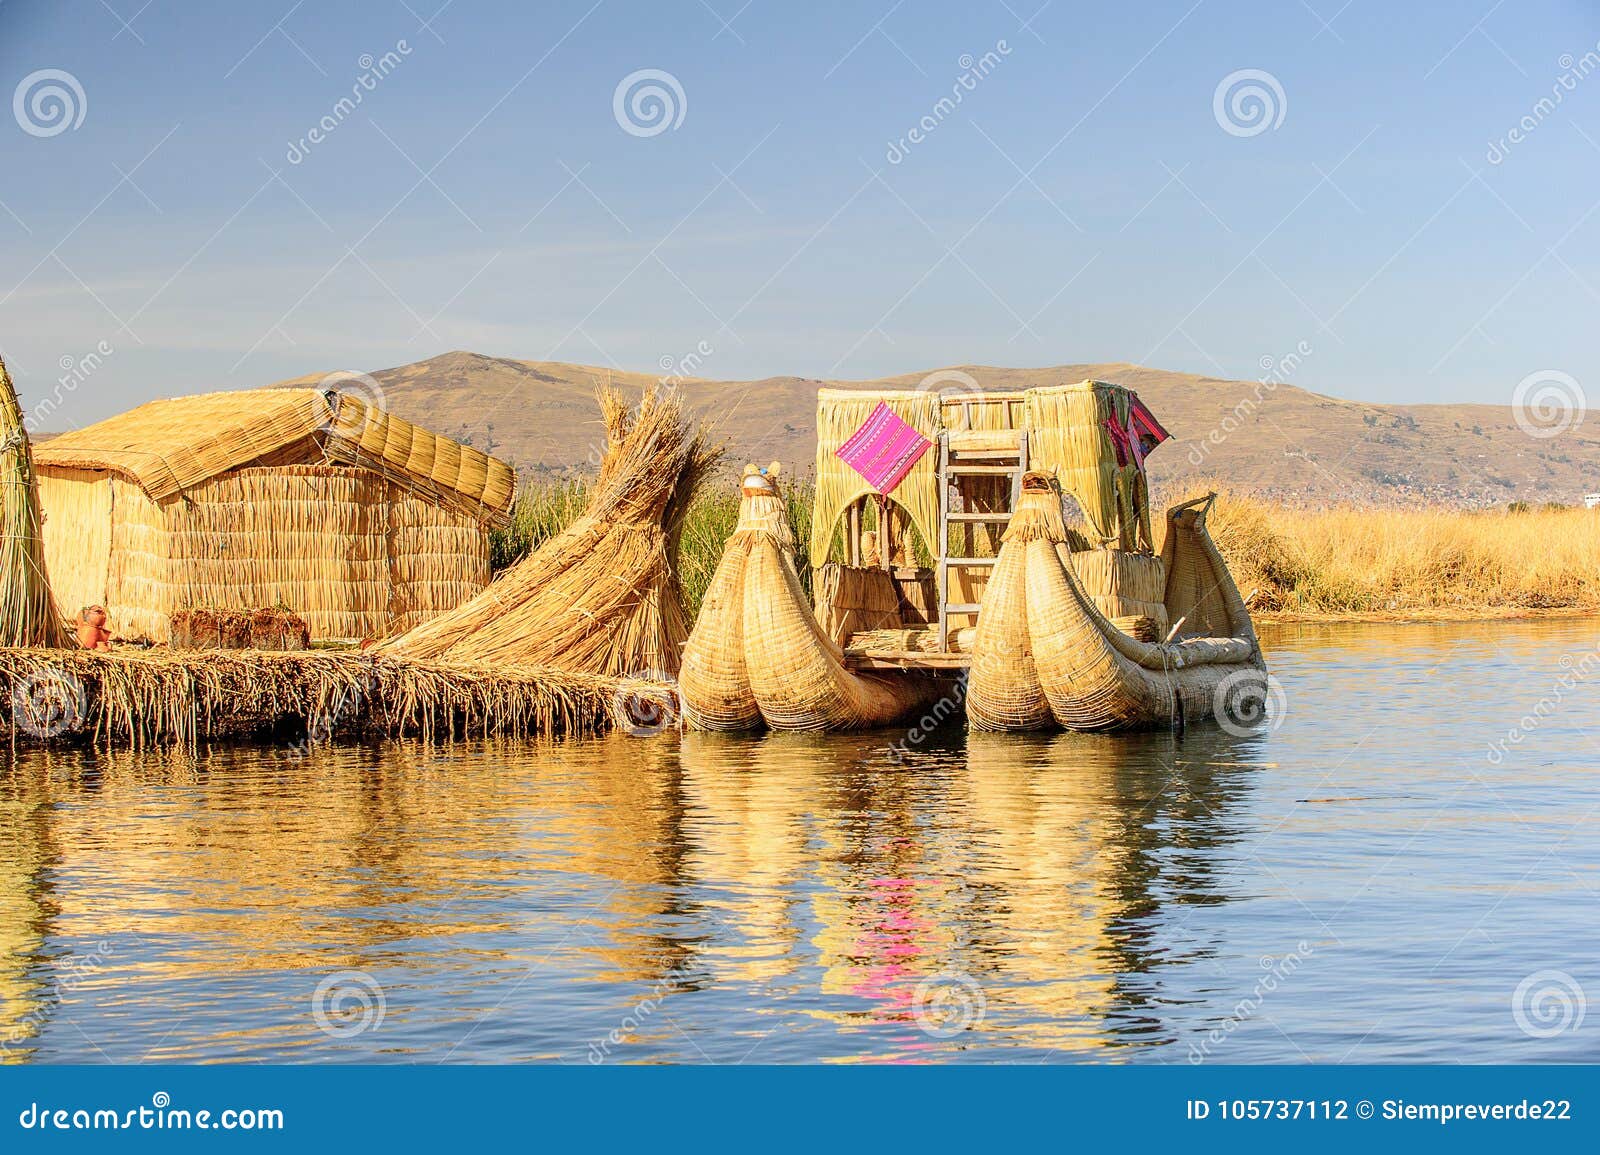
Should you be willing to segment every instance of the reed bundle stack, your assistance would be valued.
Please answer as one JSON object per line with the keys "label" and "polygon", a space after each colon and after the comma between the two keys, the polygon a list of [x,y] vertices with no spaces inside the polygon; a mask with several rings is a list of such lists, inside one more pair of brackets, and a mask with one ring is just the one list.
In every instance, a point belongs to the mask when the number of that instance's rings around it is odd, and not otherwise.
{"label": "reed bundle stack", "polygon": [[679,583],[677,558],[685,520],[692,498],[721,455],[700,431],[691,428],[679,396],[673,390],[650,390],[633,409],[615,392],[603,391],[599,398],[608,443],[585,511],[572,524],[463,605],[385,644],[383,652],[404,657],[465,664],[512,663],[602,675],[667,677],[677,672],[689,628]]}
{"label": "reed bundle stack", "polygon": [[4,364],[0,360],[0,489],[0,534],[0,646],[72,647],[76,645],[52,597],[41,531],[42,521],[32,450],[15,389]]}
{"label": "reed bundle stack", "polygon": [[246,611],[195,609],[177,611],[171,617],[169,646],[174,649],[249,649],[273,651],[303,650],[309,647],[309,629],[306,622],[292,611],[279,607]]}

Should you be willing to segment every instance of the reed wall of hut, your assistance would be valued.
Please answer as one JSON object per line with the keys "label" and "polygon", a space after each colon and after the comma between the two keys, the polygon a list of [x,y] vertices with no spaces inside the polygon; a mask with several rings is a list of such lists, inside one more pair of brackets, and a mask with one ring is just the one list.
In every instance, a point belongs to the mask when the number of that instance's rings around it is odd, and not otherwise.
{"label": "reed wall of hut", "polygon": [[[69,618],[91,603],[105,606],[116,637],[167,642],[171,614],[186,609],[240,610],[284,606],[305,618],[313,639],[381,637],[401,632],[455,607],[484,588],[490,579],[488,528],[504,519],[515,486],[509,465],[379,412],[355,398],[331,398],[313,390],[277,390],[161,401],[154,430],[139,418],[150,406],[42,445],[38,465],[46,556],[59,611]],[[217,397],[256,423],[256,429],[223,428],[195,420],[199,409],[215,415]]]}

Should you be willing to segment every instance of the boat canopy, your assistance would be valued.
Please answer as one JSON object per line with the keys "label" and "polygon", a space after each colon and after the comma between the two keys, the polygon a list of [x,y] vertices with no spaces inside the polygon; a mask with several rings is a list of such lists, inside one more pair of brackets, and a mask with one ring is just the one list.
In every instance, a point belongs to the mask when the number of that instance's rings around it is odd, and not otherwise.
{"label": "boat canopy", "polygon": [[[1152,548],[1148,489],[1143,464],[1145,451],[1168,436],[1133,391],[1117,384],[1090,380],[1007,392],[866,391],[822,388],[818,395],[817,487],[810,552],[812,566],[826,564],[842,517],[857,499],[882,492],[839,455],[881,404],[935,447],[945,433],[1015,431],[1028,433],[1028,469],[1052,474],[1083,510],[1089,535],[1097,545],[1147,551]],[[927,544],[939,541],[939,453],[930,448],[884,496],[903,508]]]}

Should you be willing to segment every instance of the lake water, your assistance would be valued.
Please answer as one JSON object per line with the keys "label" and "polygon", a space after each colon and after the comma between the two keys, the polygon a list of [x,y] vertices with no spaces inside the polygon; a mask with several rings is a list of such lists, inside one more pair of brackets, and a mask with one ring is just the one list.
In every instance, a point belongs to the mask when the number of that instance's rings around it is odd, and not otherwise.
{"label": "lake water", "polygon": [[245,746],[153,755],[23,752],[0,775],[0,1051],[10,1061],[750,1062],[843,1061],[1200,1062],[1571,1061],[1600,1059],[1600,988],[1600,628],[1591,620],[1516,623],[1278,628],[1265,636],[1282,695],[1268,729],[1239,737],[1210,727],[1174,737],[932,735],[896,761],[892,734],[728,739],[694,735],[528,744],[340,746],[303,753]]}

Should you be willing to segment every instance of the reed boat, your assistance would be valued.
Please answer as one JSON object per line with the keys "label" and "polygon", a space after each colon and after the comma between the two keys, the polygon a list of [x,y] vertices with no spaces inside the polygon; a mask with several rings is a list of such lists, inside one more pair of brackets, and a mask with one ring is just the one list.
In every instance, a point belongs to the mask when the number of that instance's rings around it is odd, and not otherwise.
{"label": "reed boat", "polygon": [[[685,652],[680,688],[687,725],[702,729],[849,729],[888,724],[918,711],[939,719],[962,709],[977,730],[1178,728],[1210,717],[1250,725],[1260,720],[1267,693],[1266,668],[1247,608],[1205,525],[1214,494],[1169,509],[1159,551],[1152,530],[1144,457],[1169,436],[1132,390],[1108,382],[1087,381],[1012,392],[820,391],[817,479],[809,553],[816,606],[808,605],[792,560],[793,540],[775,478],[752,467],[746,476],[738,530],[730,540]],[[930,689],[941,684],[947,696],[929,708]]]}
{"label": "reed boat", "polygon": [[795,541],[774,467],[762,472],[752,467],[742,480],[738,521],[709,586],[684,651],[678,682],[684,722],[691,729],[717,731],[769,729],[795,731],[866,729],[901,721],[940,697],[946,688],[923,672],[901,671],[898,677],[848,670],[842,650],[824,631],[805,594],[794,563]]}
{"label": "reed boat", "polygon": [[[1031,730],[1057,725],[1070,730],[1109,730],[1173,726],[1210,718],[1245,724],[1260,719],[1267,691],[1266,668],[1248,611],[1204,523],[1215,495],[1197,498],[1169,510],[1162,554],[1121,556],[1120,550],[1074,551],[1062,521],[1060,488],[1050,476],[1032,472],[1024,478],[1020,503],[1004,538],[985,597],[972,645],[966,700],[968,723],[981,730]],[[1108,617],[1099,603],[1119,598],[1129,568],[1141,576],[1156,575],[1163,589],[1159,615]],[[1111,575],[1099,598],[1090,592],[1085,575]]]}

